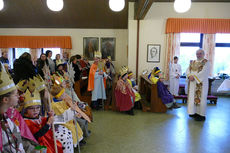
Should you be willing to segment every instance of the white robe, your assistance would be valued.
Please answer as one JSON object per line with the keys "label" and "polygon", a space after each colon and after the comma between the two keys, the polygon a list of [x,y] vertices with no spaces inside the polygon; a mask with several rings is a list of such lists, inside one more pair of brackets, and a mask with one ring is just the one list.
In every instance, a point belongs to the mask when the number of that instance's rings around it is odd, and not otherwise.
{"label": "white robe", "polygon": [[[208,60],[199,73],[197,69],[196,71],[191,70],[191,72],[189,68],[188,68],[186,73],[187,77],[192,76],[190,75],[194,76],[195,80],[193,81],[189,81],[188,84],[188,114],[190,114],[191,115],[196,113],[202,116],[205,116],[206,112],[207,103],[208,87],[209,66],[209,64]],[[201,95],[199,99],[200,99],[200,104],[195,104],[195,97],[198,95],[195,93],[197,85],[200,85],[202,82],[201,91]],[[195,62],[201,62],[196,60]]]}
{"label": "white robe", "polygon": [[180,77],[182,73],[181,70],[181,65],[179,64],[172,64],[170,70],[170,90],[169,90],[172,95],[178,96],[179,88],[179,78],[176,78],[176,76],[180,75]]}
{"label": "white robe", "polygon": [[95,72],[94,81],[94,90],[92,92],[92,101],[97,101],[99,99],[104,99],[105,101],[106,97],[106,94],[104,84],[104,78],[107,78],[107,73],[106,75],[105,71],[103,75],[99,75],[98,73],[98,69],[96,73]]}

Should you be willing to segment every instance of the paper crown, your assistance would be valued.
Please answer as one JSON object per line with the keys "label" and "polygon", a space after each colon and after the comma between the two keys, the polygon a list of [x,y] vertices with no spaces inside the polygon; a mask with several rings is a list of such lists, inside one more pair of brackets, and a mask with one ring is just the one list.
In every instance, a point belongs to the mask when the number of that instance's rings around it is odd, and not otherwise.
{"label": "paper crown", "polygon": [[97,58],[101,58],[102,56],[102,55],[100,51],[94,51],[94,57]]}
{"label": "paper crown", "polygon": [[39,75],[36,76],[34,76],[32,80],[31,78],[28,80],[22,80],[16,85],[17,89],[23,92],[27,91],[25,90],[28,89],[31,91],[29,92],[33,92],[35,89],[39,92],[45,89],[46,87],[45,83],[41,76]]}
{"label": "paper crown", "polygon": [[34,76],[35,86],[36,86],[36,90],[39,92],[45,89],[46,87],[45,82],[40,75],[36,75],[38,76]]}
{"label": "paper crown", "polygon": [[25,92],[28,86],[28,81],[26,80],[22,80],[18,82],[16,86],[18,90],[19,90],[23,92]]}
{"label": "paper crown", "polygon": [[6,71],[4,67],[1,63],[0,66],[1,64],[0,69],[0,95],[3,95],[12,91],[16,89],[17,89],[15,85],[11,76],[9,75],[7,69]]}
{"label": "paper crown", "polygon": [[31,93],[29,90],[26,90],[25,95],[24,104],[24,108],[26,108],[30,106],[41,105],[41,100],[39,92],[37,90],[33,90],[35,91]]}
{"label": "paper crown", "polygon": [[154,67],[153,71],[152,69],[152,74],[156,75],[157,74],[161,72],[161,71],[158,67]]}
{"label": "paper crown", "polygon": [[111,56],[108,56],[107,59],[111,60]]}
{"label": "paper crown", "polygon": [[129,73],[128,71],[128,75],[129,77],[133,75],[134,74],[130,71]]}
{"label": "paper crown", "polygon": [[120,72],[121,77],[122,76],[128,73],[128,67],[126,66],[122,66],[119,72]]}

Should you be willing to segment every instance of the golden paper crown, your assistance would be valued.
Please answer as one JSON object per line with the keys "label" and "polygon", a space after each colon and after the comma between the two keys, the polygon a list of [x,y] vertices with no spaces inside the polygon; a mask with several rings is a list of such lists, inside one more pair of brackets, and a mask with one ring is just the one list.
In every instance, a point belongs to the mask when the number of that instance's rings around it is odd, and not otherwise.
{"label": "golden paper crown", "polygon": [[111,60],[111,56],[106,57],[110,60]]}
{"label": "golden paper crown", "polygon": [[128,73],[128,67],[126,66],[122,66],[119,72],[120,72],[121,77],[122,76],[127,73]]}
{"label": "golden paper crown", "polygon": [[24,102],[24,108],[26,108],[30,106],[41,105],[41,100],[39,92],[37,90],[33,90],[35,91],[31,93],[29,90],[26,90]]}
{"label": "golden paper crown", "polygon": [[94,57],[97,58],[101,58],[102,56],[102,55],[100,51],[94,51]]}
{"label": "golden paper crown", "polygon": [[28,84],[28,88],[31,93],[35,91],[36,87],[35,80],[30,78],[29,79]]}
{"label": "golden paper crown", "polygon": [[14,83],[12,77],[8,74],[8,70],[7,72],[2,64],[0,64],[1,65],[0,76],[0,95],[3,95],[12,91],[16,89],[17,89]]}
{"label": "golden paper crown", "polygon": [[46,87],[45,82],[39,74],[36,76],[34,76],[34,80],[37,92],[38,91],[39,92],[45,89]]}
{"label": "golden paper crown", "polygon": [[16,86],[18,90],[19,90],[23,92],[25,92],[28,86],[28,81],[26,80],[22,80],[18,82]]}

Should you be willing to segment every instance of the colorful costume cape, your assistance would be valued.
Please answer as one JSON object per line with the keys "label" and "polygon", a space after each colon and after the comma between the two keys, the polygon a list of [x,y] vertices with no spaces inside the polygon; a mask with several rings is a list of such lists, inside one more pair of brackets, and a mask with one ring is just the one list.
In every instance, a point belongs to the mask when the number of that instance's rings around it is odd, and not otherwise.
{"label": "colorful costume cape", "polygon": [[[38,141],[40,145],[48,147],[47,148],[47,153],[55,153],[55,149],[54,144],[53,134],[51,129],[49,129],[49,130],[46,134],[41,137],[38,138]],[[39,117],[39,119],[29,119],[25,118],[25,121],[28,126],[33,134],[37,133],[47,122],[47,118],[45,117]],[[62,146],[62,145],[57,139],[56,141],[57,143],[58,153],[63,153]]]}
{"label": "colorful costume cape", "polygon": [[121,79],[120,78],[117,82],[117,85],[115,91],[116,105],[119,111],[126,111],[130,110],[133,106],[135,99],[135,95],[133,91],[132,92],[132,88],[128,82],[125,82]]}
{"label": "colorful costume cape", "polygon": [[[95,74],[97,70],[97,65],[93,63],[90,69],[88,81],[88,91],[93,91],[94,89],[94,80]],[[106,80],[104,77],[104,85],[106,89]],[[105,72],[104,68],[103,71]]]}

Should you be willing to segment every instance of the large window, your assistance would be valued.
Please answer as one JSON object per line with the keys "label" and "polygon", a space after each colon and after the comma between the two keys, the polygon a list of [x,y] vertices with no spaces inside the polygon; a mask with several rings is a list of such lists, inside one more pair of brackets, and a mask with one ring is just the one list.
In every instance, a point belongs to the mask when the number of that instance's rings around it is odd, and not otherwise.
{"label": "large window", "polygon": [[230,34],[216,34],[216,45],[215,50],[214,67],[214,75],[218,75],[218,73],[225,73],[229,75],[230,75]]}
{"label": "large window", "polygon": [[196,52],[200,47],[201,49],[202,45],[203,35],[199,33],[181,33],[180,36],[180,42],[181,40],[180,47],[180,55],[179,62],[181,66],[182,70],[182,74],[185,75],[185,73],[189,65],[190,61],[191,60],[195,60],[196,58]]}
{"label": "large window", "polygon": [[56,58],[56,54],[60,54],[61,53],[61,49],[59,48],[43,48],[43,53],[46,53],[47,50],[51,50],[52,51],[52,55],[51,59],[55,59]]}
{"label": "large window", "polygon": [[[182,74],[186,74],[185,73],[189,65],[190,60],[195,60],[196,58],[196,50],[203,47],[203,34],[197,33],[181,33],[180,40],[181,40],[180,47],[180,56],[179,63],[181,64],[182,70]],[[216,43],[214,59],[214,68],[213,72],[215,76],[219,74],[217,73],[225,73],[230,75],[230,34],[216,34]]]}

